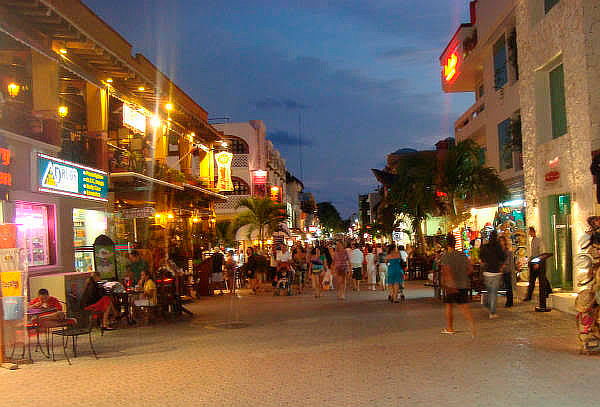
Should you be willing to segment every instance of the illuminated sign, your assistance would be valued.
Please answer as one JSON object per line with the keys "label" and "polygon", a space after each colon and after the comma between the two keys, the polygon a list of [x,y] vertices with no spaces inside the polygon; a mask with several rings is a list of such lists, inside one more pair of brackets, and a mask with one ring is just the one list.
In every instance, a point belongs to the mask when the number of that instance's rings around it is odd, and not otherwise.
{"label": "illuminated sign", "polygon": [[270,199],[275,202],[280,202],[280,188],[277,186],[272,186],[270,189]]}
{"label": "illuminated sign", "polygon": [[220,191],[233,191],[233,183],[231,177],[231,165],[233,154],[228,152],[223,151],[215,155],[215,157],[218,169],[218,174],[217,189]]}
{"label": "illuminated sign", "polygon": [[457,72],[458,62],[458,56],[455,50],[447,59],[446,62],[443,66],[443,75],[446,82],[448,82],[453,79]]}
{"label": "illuminated sign", "polygon": [[254,184],[257,185],[265,185],[267,180],[267,172],[263,170],[257,170],[253,172],[253,176]]}
{"label": "illuminated sign", "polygon": [[63,160],[40,153],[38,155],[38,169],[39,191],[86,199],[102,201],[107,201],[108,193],[108,177],[106,172]]}
{"label": "illuminated sign", "polygon": [[131,129],[140,133],[145,134],[146,130],[146,116],[138,111],[132,108],[125,104],[123,104],[123,125]]}
{"label": "illuminated sign", "polygon": [[6,148],[0,148],[0,186],[12,186],[12,176],[9,169],[11,162],[11,151]]}

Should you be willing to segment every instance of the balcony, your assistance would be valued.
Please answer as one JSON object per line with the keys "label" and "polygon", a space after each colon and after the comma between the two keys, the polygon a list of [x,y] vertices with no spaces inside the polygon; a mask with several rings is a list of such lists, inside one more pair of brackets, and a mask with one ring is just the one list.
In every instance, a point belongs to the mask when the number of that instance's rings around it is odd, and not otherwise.
{"label": "balcony", "polygon": [[483,126],[485,125],[485,115],[486,117],[484,99],[480,99],[467,110],[455,123],[455,134],[457,141],[461,141],[467,138],[469,138]]}
{"label": "balcony", "polygon": [[478,38],[478,31],[472,23],[462,24],[457,31],[440,57],[442,89],[446,92],[470,92],[475,91],[481,77],[483,68],[481,59],[479,55]]}

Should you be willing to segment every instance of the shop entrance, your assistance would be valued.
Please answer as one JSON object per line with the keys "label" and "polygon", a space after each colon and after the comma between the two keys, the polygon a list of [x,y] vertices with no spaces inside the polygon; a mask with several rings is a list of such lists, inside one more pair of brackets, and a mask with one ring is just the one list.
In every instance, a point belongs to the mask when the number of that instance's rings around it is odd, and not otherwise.
{"label": "shop entrance", "polygon": [[547,251],[555,253],[553,258],[548,261],[548,277],[553,287],[568,290],[573,289],[571,225],[570,220],[571,209],[570,194],[550,195],[547,200],[549,230],[550,232],[546,242],[551,244],[547,247]]}

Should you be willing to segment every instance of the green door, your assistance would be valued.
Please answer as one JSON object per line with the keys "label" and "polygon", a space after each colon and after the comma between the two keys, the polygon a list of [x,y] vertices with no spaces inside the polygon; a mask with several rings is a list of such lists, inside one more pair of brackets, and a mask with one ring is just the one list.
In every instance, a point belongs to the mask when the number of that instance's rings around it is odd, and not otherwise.
{"label": "green door", "polygon": [[550,243],[550,246],[546,248],[546,251],[554,253],[554,256],[548,260],[547,269],[548,277],[552,284],[553,288],[561,288],[567,290],[572,289],[573,285],[572,264],[572,248],[570,216],[571,208],[569,194],[548,196],[548,211],[550,231],[550,236],[546,241]]}

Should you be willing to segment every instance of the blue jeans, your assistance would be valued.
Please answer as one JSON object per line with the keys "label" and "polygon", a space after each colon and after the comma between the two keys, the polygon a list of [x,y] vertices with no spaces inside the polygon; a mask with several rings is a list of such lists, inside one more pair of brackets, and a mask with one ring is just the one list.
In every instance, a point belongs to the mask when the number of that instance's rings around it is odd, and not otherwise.
{"label": "blue jeans", "polygon": [[502,273],[497,273],[496,275],[492,276],[485,275],[484,278],[485,283],[488,294],[486,305],[492,315],[496,313],[497,296],[498,292],[502,279]]}

